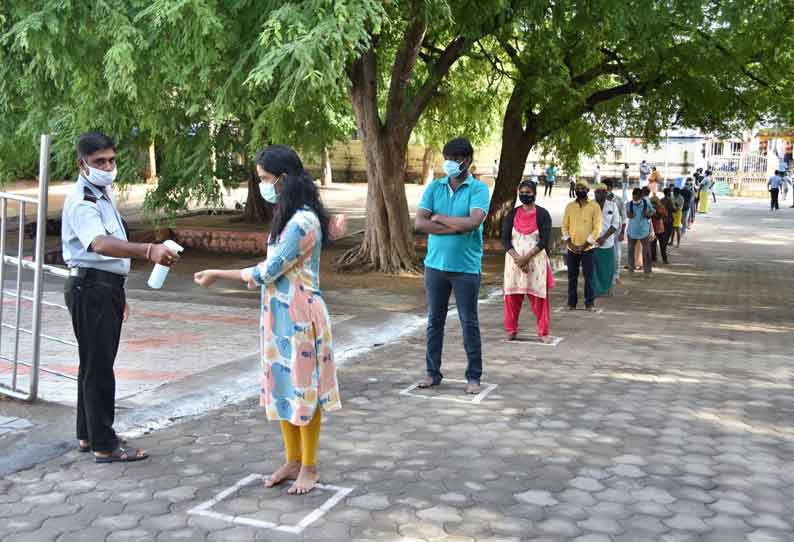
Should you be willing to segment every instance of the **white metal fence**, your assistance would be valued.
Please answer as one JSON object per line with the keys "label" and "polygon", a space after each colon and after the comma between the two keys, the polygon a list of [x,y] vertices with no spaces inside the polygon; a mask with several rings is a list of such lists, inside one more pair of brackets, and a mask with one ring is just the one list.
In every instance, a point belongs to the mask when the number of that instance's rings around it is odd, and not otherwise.
{"label": "white metal fence", "polygon": [[[35,400],[38,394],[39,372],[44,369],[40,367],[40,342],[42,338],[58,342],[65,345],[76,346],[74,342],[42,334],[41,324],[43,283],[47,275],[68,278],[68,270],[44,264],[48,199],[50,135],[41,136],[38,197],[34,198],[0,191],[0,274],[0,359],[10,365],[10,372],[0,374],[0,394],[27,401]],[[26,214],[32,205],[36,208],[36,232],[32,261],[25,258]],[[18,209],[16,248],[13,254],[8,238],[8,232],[11,221],[9,214],[9,202]],[[32,341],[30,359],[24,359],[20,351],[21,335],[28,335]],[[33,272],[33,296],[25,296],[23,290],[23,273]],[[32,303],[31,321],[28,328],[22,316],[23,300]],[[12,297],[12,317],[8,323],[3,319],[6,296]],[[15,290],[6,289],[7,272],[15,268]],[[24,367],[30,372],[25,385],[20,377],[20,367]],[[63,310],[63,306],[48,303]],[[12,341],[10,349],[3,347]]]}

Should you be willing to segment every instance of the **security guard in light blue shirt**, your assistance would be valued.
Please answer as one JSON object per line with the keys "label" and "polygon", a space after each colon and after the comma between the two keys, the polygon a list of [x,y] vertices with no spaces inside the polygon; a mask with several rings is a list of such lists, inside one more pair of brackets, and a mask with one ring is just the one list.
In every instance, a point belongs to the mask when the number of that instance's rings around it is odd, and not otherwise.
{"label": "security guard in light blue shirt", "polygon": [[64,262],[71,268],[97,269],[125,277],[130,272],[130,259],[102,255],[91,249],[91,243],[97,236],[108,235],[123,241],[127,241],[126,225],[115,206],[111,191],[107,188],[101,188],[92,184],[82,173],[64,204],[62,225],[63,253]]}
{"label": "security guard in light blue shirt", "polygon": [[124,287],[132,258],[138,258],[169,266],[179,258],[161,244],[129,243],[124,221],[116,208],[110,188],[116,176],[115,144],[111,138],[97,131],[81,135],[77,143],[79,178],[64,205],[62,220],[62,241],[63,257],[70,270],[70,276],[65,285],[65,301],[70,313],[79,348],[77,431],[80,451],[93,451],[97,463],[141,460],[148,457],[145,451],[126,446],[117,436],[113,428],[115,408],[115,378],[113,367],[119,344],[122,325],[128,314]]}

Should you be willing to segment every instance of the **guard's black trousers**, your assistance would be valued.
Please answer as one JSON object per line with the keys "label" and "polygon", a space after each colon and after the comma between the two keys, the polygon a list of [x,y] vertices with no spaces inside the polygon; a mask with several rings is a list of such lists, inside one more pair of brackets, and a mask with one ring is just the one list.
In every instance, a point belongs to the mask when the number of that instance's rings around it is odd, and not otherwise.
{"label": "guard's black trousers", "polygon": [[119,443],[113,427],[115,411],[115,379],[113,368],[119,345],[125,303],[124,276],[88,269],[85,276],[69,278],[65,285],[65,301],[71,315],[74,331],[79,347],[77,418],[76,435],[78,439],[89,441],[94,451],[105,452],[114,450]]}

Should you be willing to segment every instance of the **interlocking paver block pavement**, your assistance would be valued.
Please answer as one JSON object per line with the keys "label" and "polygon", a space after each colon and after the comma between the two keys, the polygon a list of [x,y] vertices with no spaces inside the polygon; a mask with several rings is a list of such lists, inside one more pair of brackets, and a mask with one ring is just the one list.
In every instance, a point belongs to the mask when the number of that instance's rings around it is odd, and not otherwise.
{"label": "interlocking paver block pavement", "polygon": [[[415,541],[766,542],[794,540],[794,401],[791,353],[793,289],[788,287],[794,250],[794,212],[767,215],[758,202],[721,200],[714,215],[698,218],[695,231],[672,256],[673,265],[659,268],[653,277],[627,277],[623,287],[632,293],[598,301],[605,313],[597,316],[555,314],[552,331],[566,339],[554,349],[502,342],[500,299],[481,306],[487,381],[500,384],[480,405],[435,401],[398,394],[421,376],[425,351],[421,332],[362,355],[344,367],[340,376],[346,408],[325,417],[319,458],[323,482],[355,490],[299,535],[270,531],[187,513],[252,473],[265,473],[278,466],[283,449],[277,425],[267,423],[255,400],[182,422],[137,440],[153,455],[146,463],[100,466],[76,451],[0,480],[0,541],[247,540]],[[252,486],[217,505],[222,512],[293,524],[308,513],[315,500],[289,497]],[[462,378],[465,360],[458,322],[450,318],[445,353],[445,375]],[[562,276],[552,304],[562,306],[565,282]],[[447,383],[443,394],[462,393],[457,384]],[[527,334],[533,330],[530,312],[522,318]]]}

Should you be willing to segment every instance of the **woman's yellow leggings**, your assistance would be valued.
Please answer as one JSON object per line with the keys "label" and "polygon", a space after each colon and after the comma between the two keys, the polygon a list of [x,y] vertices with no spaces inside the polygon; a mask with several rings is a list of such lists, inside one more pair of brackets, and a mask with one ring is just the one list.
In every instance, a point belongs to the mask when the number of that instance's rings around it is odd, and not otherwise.
{"label": "woman's yellow leggings", "polygon": [[280,424],[285,446],[286,454],[286,458],[288,462],[300,462],[302,465],[311,467],[316,465],[317,461],[317,453],[321,424],[321,410],[318,406],[315,411],[315,415],[310,423],[304,426],[296,426],[287,421],[281,421]]}

